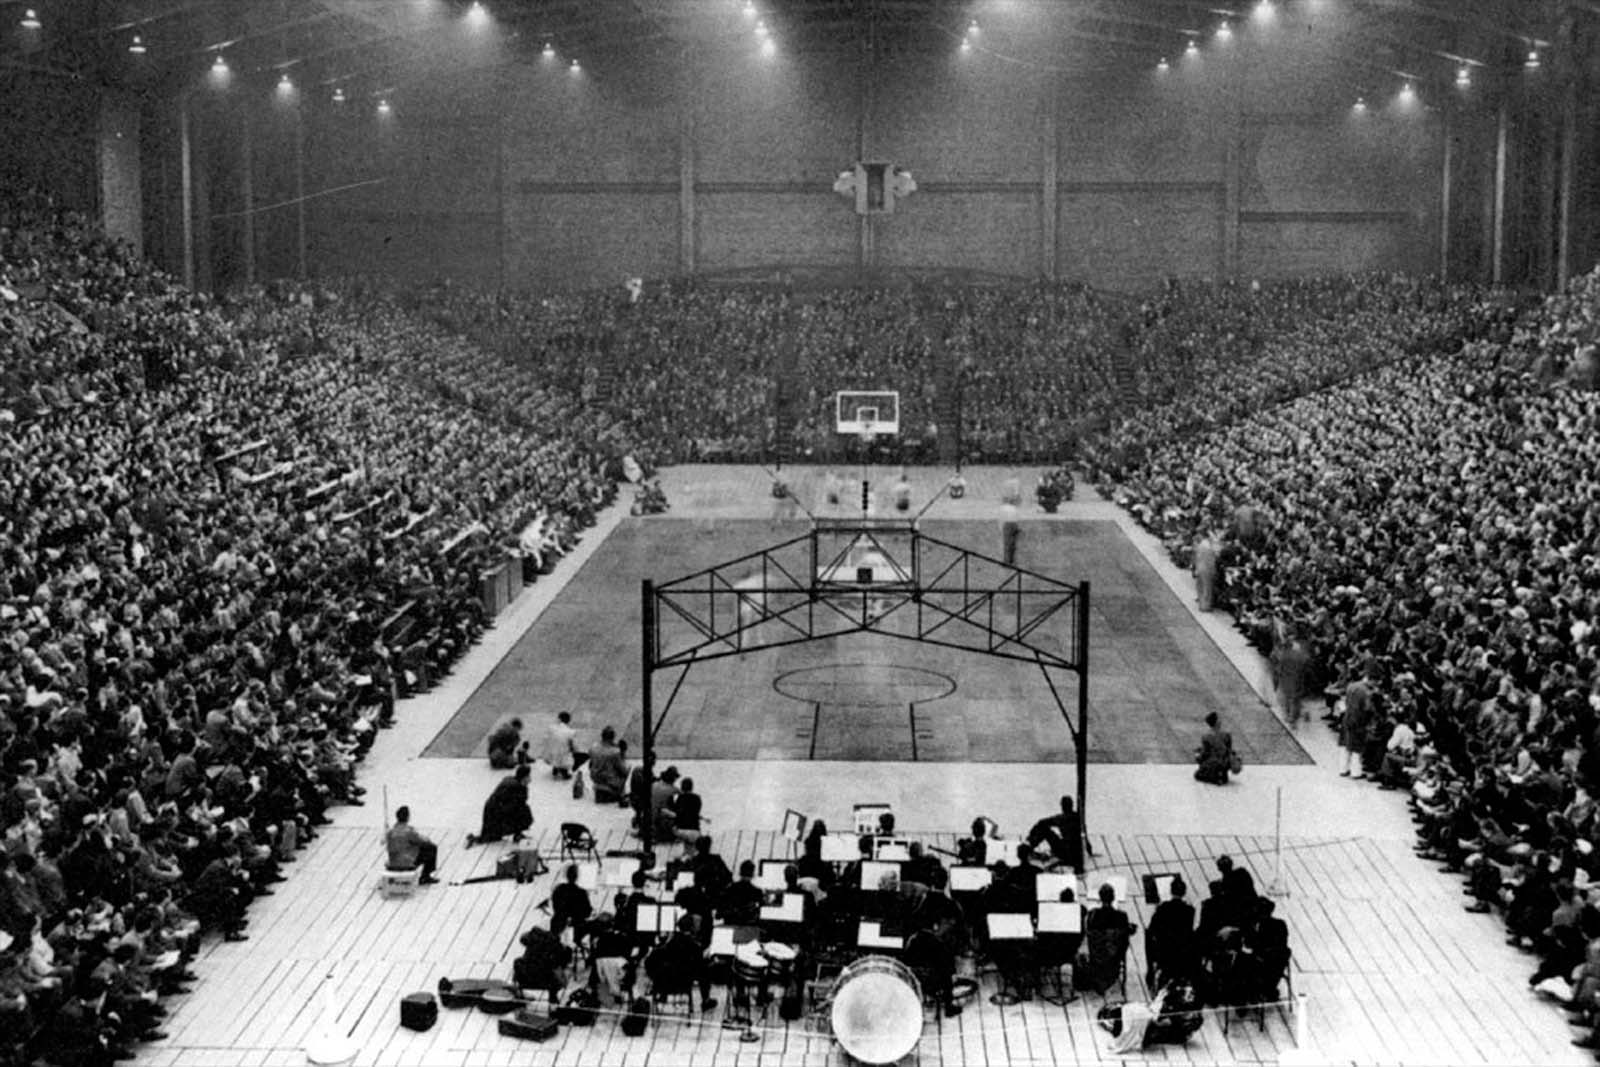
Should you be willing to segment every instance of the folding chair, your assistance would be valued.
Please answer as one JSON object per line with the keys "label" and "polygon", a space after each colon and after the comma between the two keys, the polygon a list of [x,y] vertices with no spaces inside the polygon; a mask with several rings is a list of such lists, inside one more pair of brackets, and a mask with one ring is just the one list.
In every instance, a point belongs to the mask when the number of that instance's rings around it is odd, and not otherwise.
{"label": "folding chair", "polygon": [[573,822],[563,822],[560,827],[561,838],[559,856],[562,861],[575,860],[584,855],[595,861],[599,860],[597,842],[591,831],[585,825]]}

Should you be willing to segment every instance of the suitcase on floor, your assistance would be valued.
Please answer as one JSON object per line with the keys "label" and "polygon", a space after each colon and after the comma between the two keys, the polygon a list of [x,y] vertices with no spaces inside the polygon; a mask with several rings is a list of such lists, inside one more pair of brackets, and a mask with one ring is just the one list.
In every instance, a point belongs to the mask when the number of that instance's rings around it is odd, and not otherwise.
{"label": "suitcase on floor", "polygon": [[498,1019],[498,1030],[501,1035],[538,1042],[546,1041],[557,1033],[558,1025],[554,1019],[523,1008],[511,1016]]}
{"label": "suitcase on floor", "polygon": [[632,1001],[629,1009],[622,1019],[620,1026],[624,1036],[635,1037],[643,1036],[648,1029],[652,1006],[649,997],[638,997]]}
{"label": "suitcase on floor", "polygon": [[424,992],[405,995],[400,1001],[400,1020],[402,1027],[415,1031],[424,1032],[432,1028],[437,1021],[439,1008],[438,1003],[433,994]]}
{"label": "suitcase on floor", "polygon": [[471,1008],[479,1006],[484,994],[491,990],[498,990],[515,997],[516,991],[512,984],[504,980],[469,978],[440,978],[438,984],[439,1000],[445,1008]]}

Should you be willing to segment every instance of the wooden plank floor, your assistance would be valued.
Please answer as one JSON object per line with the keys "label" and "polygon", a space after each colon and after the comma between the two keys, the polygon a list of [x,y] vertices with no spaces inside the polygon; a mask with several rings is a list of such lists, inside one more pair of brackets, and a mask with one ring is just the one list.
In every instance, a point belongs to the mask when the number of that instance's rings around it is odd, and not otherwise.
{"label": "wooden plank floor", "polygon": [[[408,992],[432,989],[440,976],[509,976],[518,938],[552,888],[553,873],[521,886],[509,881],[430,887],[410,899],[385,900],[373,891],[381,843],[370,829],[330,828],[306,851],[275,899],[256,909],[247,944],[211,944],[195,965],[203,976],[195,994],[177,1002],[167,1042],[149,1049],[145,1062],[187,1066],[301,1063],[305,1044],[322,1023],[325,998],[334,1005],[337,1030],[353,1037],[361,1051],[357,1063],[378,1065],[617,1064],[694,1064],[842,1063],[848,1060],[817,1019],[784,1025],[773,1017],[754,1046],[721,1028],[721,1009],[702,1016],[657,1018],[645,1038],[630,1039],[605,1015],[593,1029],[567,1028],[545,1046],[500,1037],[494,1017],[446,1010],[434,1030],[419,1035],[397,1027],[399,997]],[[1314,1045],[1342,1061],[1476,1064],[1582,1062],[1552,1018],[1499,974],[1472,966],[1459,941],[1483,920],[1460,911],[1453,883],[1402,886],[1396,866],[1398,844],[1350,837],[1285,841],[1278,908],[1290,927],[1295,991],[1305,995]],[[955,1020],[930,1015],[913,1062],[925,1064],[1083,1064],[1109,1062],[1109,1037],[1094,1024],[1102,999],[1087,995],[1062,1008],[1035,1001],[1002,1008],[987,1003],[995,979],[983,975],[984,995]],[[1215,856],[1229,853],[1268,889],[1276,872],[1270,837],[1097,835],[1088,886],[1097,874],[1123,874],[1135,888],[1143,872],[1176,872],[1200,888],[1215,874]],[[1161,1046],[1131,1060],[1164,1063],[1269,1063],[1294,1044],[1292,1004],[1233,1024],[1226,1034],[1215,1016],[1186,1047]],[[785,844],[771,831],[724,831],[719,848],[731,862],[787,855]],[[499,849],[464,850],[458,841],[444,843],[444,864],[457,879],[490,872]],[[1136,937],[1128,968],[1128,996],[1144,998],[1142,937]],[[1137,897],[1128,908],[1142,930],[1150,909]],[[555,834],[547,831],[534,843],[555,858]],[[612,829],[601,847],[628,847],[626,836]],[[931,837],[932,843],[950,848],[956,833]]]}

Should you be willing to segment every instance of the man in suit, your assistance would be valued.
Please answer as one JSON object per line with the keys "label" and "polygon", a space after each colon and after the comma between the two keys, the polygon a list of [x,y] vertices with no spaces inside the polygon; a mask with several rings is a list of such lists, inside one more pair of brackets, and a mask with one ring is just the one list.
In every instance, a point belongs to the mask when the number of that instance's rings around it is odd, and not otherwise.
{"label": "man in suit", "polygon": [[386,832],[386,844],[388,856],[388,869],[394,871],[408,871],[421,867],[420,885],[434,884],[438,880],[434,875],[437,862],[437,845],[412,827],[409,821],[411,813],[408,806],[402,806],[396,810],[396,823]]}
{"label": "man in suit", "polygon": [[1186,900],[1186,886],[1182,878],[1175,878],[1170,887],[1171,897],[1157,905],[1146,930],[1147,988],[1153,990],[1170,979],[1192,974],[1196,962],[1194,948],[1195,909]]}

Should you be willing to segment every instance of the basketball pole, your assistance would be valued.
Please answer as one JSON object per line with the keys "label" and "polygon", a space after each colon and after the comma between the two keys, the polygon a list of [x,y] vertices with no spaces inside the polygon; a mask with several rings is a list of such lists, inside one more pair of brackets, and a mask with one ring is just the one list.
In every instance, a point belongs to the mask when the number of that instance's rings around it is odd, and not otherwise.
{"label": "basketball pole", "polygon": [[1078,724],[1076,743],[1077,795],[1081,833],[1085,854],[1090,857],[1094,855],[1087,828],[1087,774],[1089,685],[1088,666],[1089,661],[1090,585],[1088,579],[1079,583],[1077,624]]}
{"label": "basketball pole", "polygon": [[[653,765],[654,739],[652,679],[657,638],[657,626],[654,582],[646,577],[641,582],[641,696],[643,770],[647,771]],[[652,847],[652,821],[648,807],[639,816],[642,850],[649,851]]]}

